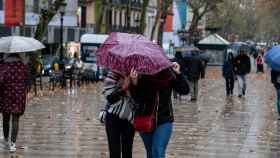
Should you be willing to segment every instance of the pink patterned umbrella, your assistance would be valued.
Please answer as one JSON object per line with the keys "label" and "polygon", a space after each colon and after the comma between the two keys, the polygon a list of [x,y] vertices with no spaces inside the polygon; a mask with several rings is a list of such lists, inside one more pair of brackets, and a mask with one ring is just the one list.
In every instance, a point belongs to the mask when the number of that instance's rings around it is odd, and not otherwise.
{"label": "pink patterned umbrella", "polygon": [[138,73],[151,75],[159,72],[171,66],[172,64],[168,59],[164,53],[163,49],[157,45],[150,41],[142,35],[122,33],[112,33],[104,43],[97,51],[97,64],[103,67],[123,73],[129,73],[132,68],[136,69]]}

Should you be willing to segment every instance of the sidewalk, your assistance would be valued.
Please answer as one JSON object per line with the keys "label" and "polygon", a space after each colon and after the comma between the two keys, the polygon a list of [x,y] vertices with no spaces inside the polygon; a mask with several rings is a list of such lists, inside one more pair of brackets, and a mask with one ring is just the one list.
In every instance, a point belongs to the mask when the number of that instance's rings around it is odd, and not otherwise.
{"label": "sidewalk", "polygon": [[[183,97],[182,100],[174,100],[174,105],[175,119],[173,135],[168,147],[167,158],[266,158],[275,158],[280,157],[280,123],[277,119],[274,90],[268,79],[265,75],[257,75],[253,73],[249,76],[248,83],[248,92],[245,99],[240,99],[235,96],[231,99],[227,99],[225,95],[224,81],[217,67],[211,67],[207,73],[207,78],[200,82],[200,96],[197,103],[193,103],[189,102],[188,97]],[[27,158],[108,158],[107,142],[104,128],[97,119],[99,109],[104,106],[105,100],[101,94],[102,90],[102,82],[70,91],[61,90],[51,91],[47,93],[43,91],[43,96],[32,98],[29,103],[25,114],[21,119],[20,133],[18,139],[18,144],[22,149],[18,149],[17,156]],[[137,134],[134,146],[134,158],[143,158],[145,154],[144,145]],[[0,158],[5,158],[10,156],[6,151],[0,148]]]}

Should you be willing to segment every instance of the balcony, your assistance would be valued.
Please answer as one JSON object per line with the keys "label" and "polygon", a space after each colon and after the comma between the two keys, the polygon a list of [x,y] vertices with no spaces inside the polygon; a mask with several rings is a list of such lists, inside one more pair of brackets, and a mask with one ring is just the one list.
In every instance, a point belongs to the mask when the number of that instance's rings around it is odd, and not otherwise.
{"label": "balcony", "polygon": [[[64,42],[68,42],[72,41],[79,42],[82,35],[86,33],[94,33],[94,27],[81,28],[79,27],[64,27],[63,30],[63,36]],[[60,37],[60,27],[58,26],[48,26],[48,28],[45,33],[43,40],[44,43],[59,43]],[[20,31],[19,32],[19,27],[15,27],[11,29],[4,26],[5,25],[0,25],[0,37],[12,35],[19,35]],[[25,36],[34,37],[36,29],[36,27],[34,26],[28,25],[30,26],[25,26]]]}

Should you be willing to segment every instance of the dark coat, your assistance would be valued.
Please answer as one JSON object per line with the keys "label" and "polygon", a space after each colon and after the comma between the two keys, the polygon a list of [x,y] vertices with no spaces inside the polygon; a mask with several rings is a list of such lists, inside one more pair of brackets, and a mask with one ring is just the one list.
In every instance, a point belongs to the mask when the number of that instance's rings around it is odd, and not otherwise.
{"label": "dark coat", "polygon": [[280,89],[280,72],[273,70],[271,70],[271,81],[274,85],[276,89]]}
{"label": "dark coat", "polygon": [[186,60],[187,71],[187,75],[189,80],[199,80],[200,78],[204,78],[204,74],[205,74],[204,70],[205,68],[203,64],[201,59],[197,56],[198,57],[194,56],[193,58]]}
{"label": "dark coat", "polygon": [[223,65],[222,72],[223,72],[223,76],[226,78],[233,78],[234,76],[234,69],[233,62],[231,61],[225,61]]}
{"label": "dark coat", "polygon": [[[182,75],[178,75],[173,79],[169,81],[168,85],[161,90],[158,91],[159,97],[159,104],[157,114],[157,125],[163,124],[167,122],[173,122],[174,120],[173,110],[171,98],[172,91],[173,89],[180,94],[185,95],[189,94],[189,87],[187,81],[183,75],[181,74]],[[154,87],[154,84],[150,82],[147,78],[143,77],[140,77],[137,86],[131,86],[130,90],[132,97],[139,106],[136,110],[136,115],[146,115],[150,116],[151,115],[156,101],[157,91]]]}
{"label": "dark coat", "polygon": [[1,113],[7,113],[21,115],[23,114],[25,110],[26,100],[27,88],[26,84],[27,76],[27,66],[23,63],[20,61],[14,61],[12,62],[6,62],[1,65],[2,69],[0,73],[1,78],[0,79],[0,86],[2,90],[3,98],[2,104],[3,104],[0,108]]}
{"label": "dark coat", "polygon": [[5,74],[1,73],[4,69],[2,61],[0,59],[0,107],[4,106],[3,105],[3,101],[4,95],[3,90],[4,92],[3,87],[2,85],[1,87],[1,78],[2,80],[4,76],[3,75]]}
{"label": "dark coat", "polygon": [[249,73],[250,73],[251,69],[251,64],[249,56],[245,55],[238,55],[234,60],[234,66],[235,74],[240,75],[245,75]]}

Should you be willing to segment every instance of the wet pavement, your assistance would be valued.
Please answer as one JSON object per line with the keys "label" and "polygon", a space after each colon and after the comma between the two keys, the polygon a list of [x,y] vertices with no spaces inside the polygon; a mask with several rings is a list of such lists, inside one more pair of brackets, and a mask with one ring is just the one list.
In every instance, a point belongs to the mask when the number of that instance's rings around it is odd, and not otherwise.
{"label": "wet pavement", "polygon": [[[199,100],[195,103],[190,102],[188,96],[184,96],[179,100],[174,100],[175,121],[174,132],[168,147],[167,154],[167,158],[276,158],[280,157],[280,121],[277,121],[278,117],[276,112],[275,99],[275,91],[269,81],[269,77],[265,74],[251,74],[248,79],[248,92],[245,99],[236,97],[236,88],[235,96],[231,98],[226,98],[224,90],[224,81],[218,68],[212,68],[208,70],[206,79],[202,80],[200,84]],[[101,94],[102,88],[102,82],[81,87],[80,89],[68,90],[57,89],[54,91],[44,91],[40,97],[32,97],[29,101],[25,114],[21,119],[20,131],[17,144],[18,148],[17,154],[10,154],[0,145],[0,158],[16,157],[23,158],[108,158],[108,152],[104,126],[100,124],[97,118],[99,109],[103,107],[105,102]],[[137,158],[141,158],[145,157],[145,152],[143,144],[138,135],[135,138],[133,157]]]}

